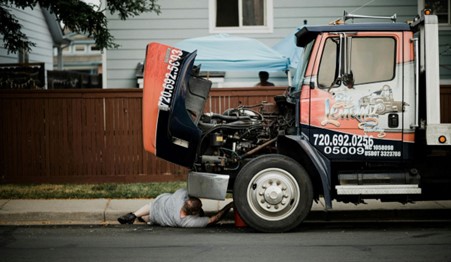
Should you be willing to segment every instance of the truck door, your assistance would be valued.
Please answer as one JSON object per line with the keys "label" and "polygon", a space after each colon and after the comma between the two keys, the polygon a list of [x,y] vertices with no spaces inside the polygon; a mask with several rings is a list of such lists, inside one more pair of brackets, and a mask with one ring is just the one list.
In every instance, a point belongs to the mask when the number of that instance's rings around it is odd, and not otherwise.
{"label": "truck door", "polygon": [[361,32],[357,33],[325,33],[321,35],[320,45],[313,70],[313,82],[310,86],[310,127],[309,138],[312,144],[330,159],[360,159],[368,161],[375,160],[395,160],[403,157],[403,140],[411,139],[407,133],[403,134],[404,128],[404,111],[409,109],[409,104],[404,102],[404,65],[405,59],[403,49],[404,34],[400,32]]}

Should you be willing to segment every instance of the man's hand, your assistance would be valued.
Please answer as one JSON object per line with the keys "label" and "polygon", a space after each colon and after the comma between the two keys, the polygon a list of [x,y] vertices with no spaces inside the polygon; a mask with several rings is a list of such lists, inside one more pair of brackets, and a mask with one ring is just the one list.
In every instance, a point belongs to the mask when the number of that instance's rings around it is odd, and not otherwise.
{"label": "man's hand", "polygon": [[209,224],[213,224],[216,223],[221,220],[224,216],[233,206],[233,202],[231,202],[225,206],[216,214],[209,219]]}

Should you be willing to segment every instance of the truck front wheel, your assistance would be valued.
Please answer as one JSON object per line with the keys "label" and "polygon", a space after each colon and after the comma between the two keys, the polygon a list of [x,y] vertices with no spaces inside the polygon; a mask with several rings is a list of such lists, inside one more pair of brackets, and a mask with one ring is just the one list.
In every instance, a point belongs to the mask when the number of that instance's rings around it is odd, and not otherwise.
{"label": "truck front wheel", "polygon": [[308,214],[311,208],[313,200],[313,187],[310,179],[306,171],[299,163],[288,157],[281,155],[273,154],[258,157],[252,160],[243,167],[237,176],[234,184],[233,195],[235,207],[243,220],[251,227],[257,230],[265,232],[283,232],[291,230],[300,224]]}

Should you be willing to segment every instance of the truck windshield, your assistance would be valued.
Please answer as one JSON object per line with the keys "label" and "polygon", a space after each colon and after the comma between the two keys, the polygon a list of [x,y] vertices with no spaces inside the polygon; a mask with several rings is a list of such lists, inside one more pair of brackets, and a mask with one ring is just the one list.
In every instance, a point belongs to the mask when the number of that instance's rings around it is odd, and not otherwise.
{"label": "truck windshield", "polygon": [[303,52],[301,52],[301,57],[298,66],[294,75],[293,82],[294,92],[300,91],[305,77],[305,73],[311,53],[313,45],[315,41],[316,40],[313,40],[307,44],[303,49]]}

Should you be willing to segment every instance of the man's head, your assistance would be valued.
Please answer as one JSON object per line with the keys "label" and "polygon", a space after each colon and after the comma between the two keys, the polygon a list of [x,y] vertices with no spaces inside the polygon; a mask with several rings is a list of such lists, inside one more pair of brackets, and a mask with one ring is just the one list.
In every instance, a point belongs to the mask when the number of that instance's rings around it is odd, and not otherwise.
{"label": "man's head", "polygon": [[190,197],[190,198],[186,200],[182,208],[186,215],[198,215],[202,213],[202,203],[200,199],[195,197]]}
{"label": "man's head", "polygon": [[261,81],[267,81],[269,78],[269,73],[265,71],[260,71],[259,73],[259,77]]}

